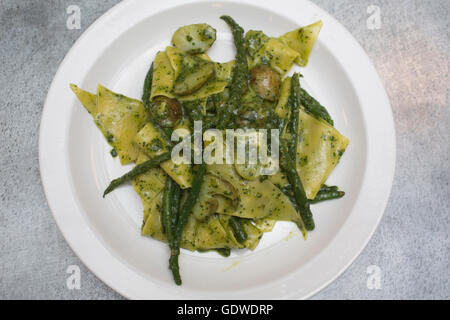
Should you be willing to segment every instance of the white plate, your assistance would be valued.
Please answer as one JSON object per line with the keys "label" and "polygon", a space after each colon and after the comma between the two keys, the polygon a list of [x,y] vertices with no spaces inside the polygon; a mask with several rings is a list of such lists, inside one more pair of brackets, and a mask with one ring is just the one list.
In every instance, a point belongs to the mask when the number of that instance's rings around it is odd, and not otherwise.
{"label": "white plate", "polygon": [[[364,51],[344,28],[325,12],[308,1],[188,1],[184,0],[146,1],[131,0],[120,3],[97,20],[79,39],[64,59],[51,85],[44,108],[40,131],[39,155],[42,180],[47,198],[57,224],[69,244],[84,263],[103,281],[126,297],[155,299],[174,298],[235,298],[307,298],[334,280],[356,257],[367,243],[381,218],[389,195],[394,173],[395,155],[395,135],[391,109],[380,79]],[[232,257],[225,259],[213,253],[205,254],[192,253],[183,250],[180,261],[183,283],[181,287],[174,285],[167,263],[169,255],[168,247],[158,241],[139,236],[143,208],[131,186],[122,187],[104,199],[100,196],[110,180],[129,169],[110,157],[109,148],[90,117],[69,89],[69,82],[94,92],[98,83],[132,97],[140,98],[145,74],[156,52],[168,44],[172,33],[180,26],[192,23],[207,22],[218,30],[218,38],[211,51],[212,58],[222,61],[232,59],[234,52],[231,35],[225,23],[218,17],[228,13],[246,29],[264,30],[267,34],[276,36],[322,18],[324,25],[307,68],[300,69],[304,76],[302,84],[328,108],[335,121],[336,129],[351,139],[351,144],[328,182],[341,186],[347,193],[343,199],[313,206],[317,229],[304,241],[292,223],[278,223],[275,231],[265,234],[257,250],[233,253]]]}

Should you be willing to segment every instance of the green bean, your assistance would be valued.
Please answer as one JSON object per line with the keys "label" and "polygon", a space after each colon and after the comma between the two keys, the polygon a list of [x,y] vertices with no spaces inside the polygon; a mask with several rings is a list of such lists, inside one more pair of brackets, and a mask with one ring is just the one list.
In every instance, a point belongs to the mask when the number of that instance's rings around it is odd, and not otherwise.
{"label": "green bean", "polygon": [[[339,191],[337,186],[331,186],[323,185],[320,189],[316,196],[313,200],[308,200],[311,204],[315,204],[323,201],[341,198],[345,195],[345,192],[341,191]],[[292,187],[290,184],[288,184],[282,187],[277,185],[278,188],[290,199],[296,209],[297,207]]]}
{"label": "green bean", "polygon": [[336,186],[328,186],[324,184],[321,188],[320,187],[319,194],[320,192],[333,191],[338,191],[339,188]]}
{"label": "green bean", "polygon": [[226,129],[236,115],[241,102],[242,97],[248,88],[248,79],[249,77],[248,64],[244,42],[244,30],[229,16],[225,15],[220,17],[223,20],[228,24],[232,32],[237,53],[236,54],[235,65],[232,71],[232,77],[230,85],[230,95],[225,108],[224,108],[221,121],[219,125],[219,129]]}
{"label": "green bean", "polygon": [[[173,234],[173,241],[171,247],[171,255],[169,261],[169,268],[172,272],[174,280],[177,285],[181,285],[182,282],[179,270],[179,264],[178,260],[180,252],[180,245],[183,231],[186,224],[199,195],[206,171],[206,163],[204,162],[202,156],[202,163],[197,166],[197,169],[194,173],[194,177],[190,191],[179,212]],[[187,113],[192,123],[197,120],[204,120],[204,118],[201,105],[199,100],[192,101],[183,103],[183,113]],[[193,161],[195,156],[192,152]],[[203,132],[205,129],[203,126]]]}
{"label": "green bean", "polygon": [[298,144],[299,115],[300,107],[300,102],[299,98],[300,90],[299,73],[294,73],[291,79],[291,89],[290,94],[288,98],[288,104],[290,107],[290,117],[289,121],[287,125],[287,130],[291,143],[289,143],[289,155],[292,159],[296,159],[297,148]]}
{"label": "green bean", "polygon": [[[221,128],[225,128],[232,119],[232,115],[239,106],[240,98],[247,88],[248,74],[247,58],[243,44],[243,29],[238,26],[231,18],[227,16],[221,17],[231,26],[238,53],[236,60],[236,64],[233,70],[232,81],[231,87],[233,92],[227,102],[227,111],[221,123]],[[179,270],[179,264],[180,244],[183,231],[188,219],[197,200],[206,170],[206,165],[203,161],[197,168],[192,186],[188,196],[183,205],[179,214],[173,236],[173,240],[171,248],[171,255],[169,261],[169,267],[171,270],[176,284],[180,286],[182,282]],[[194,101],[183,105],[184,109],[188,112],[192,122],[196,120],[204,120],[205,117],[199,108],[199,103]],[[204,128],[208,126],[208,124],[204,124]]]}
{"label": "green bean", "polygon": [[183,231],[186,224],[194,206],[196,202],[204,179],[203,180],[206,170],[206,163],[204,162],[198,166],[197,170],[195,173],[194,178],[190,192],[181,210],[176,227],[174,231],[174,235],[173,244],[171,250],[171,255],[169,261],[169,267],[171,270],[176,284],[179,285],[182,283],[179,268],[178,258],[180,253],[180,244]]}
{"label": "green bean", "polygon": [[242,244],[247,240],[248,236],[245,230],[241,220],[240,218],[232,216],[229,220],[229,224],[237,241],[241,244]]}
{"label": "green bean", "polygon": [[143,90],[142,100],[147,109],[150,109],[150,102],[151,91],[153,76],[153,63],[152,63],[148,72],[145,78]]}
{"label": "green bean", "polygon": [[179,221],[178,221],[175,235],[175,239],[177,240],[181,239],[181,236],[183,229],[194,206],[198,197],[201,187],[203,183],[203,179],[206,171],[206,165],[204,161],[203,163],[199,165],[195,173],[190,192],[181,210],[179,217]]}
{"label": "green bean", "polygon": [[283,148],[282,154],[284,166],[288,180],[291,185],[293,189],[293,193],[296,205],[306,229],[306,230],[311,231],[315,228],[315,225],[310,208],[310,204],[307,198],[300,178],[297,171],[294,160],[289,156],[288,148],[285,145]]}
{"label": "green bean", "polygon": [[311,204],[315,204],[324,201],[329,200],[342,198],[345,194],[345,192],[341,191],[334,190],[331,190],[327,191],[319,191],[319,192],[313,200],[309,200]]}
{"label": "green bean", "polygon": [[228,99],[224,105],[217,110],[217,105],[218,99],[215,99],[214,102],[217,114],[221,113],[221,117],[218,123],[212,122],[218,129],[225,129],[229,127],[230,122],[234,120],[241,103],[241,98],[248,89],[248,84],[249,74],[247,57],[244,39],[244,31],[242,27],[238,25],[234,19],[226,15],[219,17],[226,22],[231,29],[236,49],[236,53],[235,64],[232,71],[231,81],[228,89],[229,93]]}
{"label": "green bean", "polygon": [[298,142],[298,136],[299,116],[300,104],[299,97],[300,93],[299,74],[295,73],[292,77],[291,93],[288,99],[288,104],[290,108],[290,117],[287,123],[284,136],[281,142],[281,152],[282,164],[285,170],[289,182],[293,190],[293,196],[295,200],[296,207],[299,212],[305,227],[309,231],[313,230],[315,226],[310,207],[305,191],[297,170],[295,162]]}
{"label": "green bean", "polygon": [[159,166],[163,162],[170,159],[171,155],[171,152],[168,152],[161,155],[139,164],[132,169],[132,170],[118,178],[114,179],[105,190],[103,196],[104,197],[115,189],[119,186],[128,181],[146,172],[152,168]]}
{"label": "green bean", "polygon": [[299,123],[300,100],[299,99],[300,91],[299,74],[295,73],[292,78],[292,90],[288,101],[291,105],[291,119],[290,123],[292,132],[291,140],[292,142],[289,146],[289,156],[287,161],[288,173],[288,179],[293,187],[293,191],[297,206],[305,226],[306,230],[311,231],[315,228],[315,225],[309,203],[301,180],[297,169],[295,161],[297,154]]}
{"label": "green bean", "polygon": [[172,224],[173,208],[172,203],[174,191],[174,188],[176,184],[168,175],[166,181],[163,197],[162,208],[162,217],[161,221],[170,247],[173,242],[173,233],[174,229]]}
{"label": "green bean", "polygon": [[180,251],[179,246],[177,248],[174,244],[174,246],[171,250],[171,255],[169,261],[169,269],[171,270],[174,280],[174,281],[177,285],[181,285],[183,283],[182,282],[179,269],[179,255]]}
{"label": "green bean", "polygon": [[172,204],[171,221],[171,225],[174,230],[175,228],[178,220],[178,216],[180,208],[181,194],[181,190],[180,186],[176,183],[175,182],[172,198]]}
{"label": "green bean", "polygon": [[311,114],[317,118],[322,119],[329,123],[333,127],[334,123],[326,108],[320,104],[317,100],[310,96],[306,90],[302,89],[301,88],[300,96],[300,100],[302,104],[306,111],[307,112]]}

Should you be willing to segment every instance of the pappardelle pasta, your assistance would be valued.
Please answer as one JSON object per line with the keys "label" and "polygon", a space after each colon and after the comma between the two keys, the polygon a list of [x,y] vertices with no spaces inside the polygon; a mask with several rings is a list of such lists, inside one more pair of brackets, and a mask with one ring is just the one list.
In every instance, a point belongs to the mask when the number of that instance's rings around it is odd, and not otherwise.
{"label": "pappardelle pasta", "polygon": [[[293,65],[306,66],[313,46],[322,26],[322,21],[289,32],[279,37],[272,37],[260,31],[250,30],[246,32],[229,16],[221,16],[232,31],[236,52],[235,60],[224,63],[215,62],[206,53],[216,40],[216,30],[208,24],[196,24],[180,27],[173,35],[170,46],[157,53],[144,80],[142,100],[136,100],[111,91],[99,84],[96,94],[85,91],[72,84],[70,86],[112,148],[111,155],[120,159],[121,164],[136,163],[135,167],[125,175],[113,180],[104,193],[103,197],[129,180],[142,201],[144,211],[141,234],[168,243],[171,250],[169,265],[176,284],[182,284],[178,259],[181,248],[193,251],[215,251],[226,258],[232,249],[255,249],[264,233],[271,231],[277,221],[288,221],[296,224],[306,240],[307,233],[316,228],[310,206],[322,201],[340,198],[345,194],[338,187],[325,185],[327,178],[339,162],[349,143],[348,139],[337,131],[328,110],[300,86],[300,73],[287,76]],[[234,161],[230,163],[223,161],[229,154],[218,156],[217,149],[212,154],[221,161],[214,163],[206,161],[200,150],[200,161],[178,162],[173,157],[175,132],[185,132],[183,139],[190,147],[195,136],[195,124],[202,123],[201,138],[209,130],[215,130],[214,147],[227,148],[221,138],[231,130],[242,132],[252,129],[259,130],[255,150],[262,150],[262,137],[267,130],[276,130],[277,136],[270,137],[271,143],[277,138],[277,143],[267,147],[274,154],[276,144],[278,169],[269,174],[263,170],[266,164]],[[200,146],[206,151],[214,142],[203,139]],[[195,148],[189,161],[199,155]],[[231,155],[232,161],[236,158],[234,146]]]}

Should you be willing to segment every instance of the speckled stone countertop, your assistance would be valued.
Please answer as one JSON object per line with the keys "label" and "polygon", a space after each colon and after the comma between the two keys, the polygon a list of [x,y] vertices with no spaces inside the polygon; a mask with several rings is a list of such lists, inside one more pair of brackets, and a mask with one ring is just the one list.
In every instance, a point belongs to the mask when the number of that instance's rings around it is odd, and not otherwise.
{"label": "speckled stone countertop", "polygon": [[[395,119],[397,139],[397,159],[395,179],[390,199],[382,222],[365,249],[343,275],[312,299],[450,299],[450,105],[449,101],[450,27],[450,0],[314,0],[317,4],[338,19],[357,39],[373,61],[382,79],[390,99]],[[68,246],[55,224],[45,199],[40,179],[38,160],[38,130],[45,96],[59,64],[75,41],[89,25],[119,1],[115,0],[53,0],[49,1],[1,0],[0,5],[0,271],[0,299],[26,298],[31,299],[121,299],[122,297],[104,284],[85,267]],[[69,30],[66,26],[67,15],[66,10],[72,4],[81,8],[81,30]],[[66,285],[68,265],[78,265],[81,270],[81,290],[69,290]],[[381,278],[379,290],[367,285],[369,266],[378,266]],[[380,9],[380,29],[369,28],[372,4]]]}

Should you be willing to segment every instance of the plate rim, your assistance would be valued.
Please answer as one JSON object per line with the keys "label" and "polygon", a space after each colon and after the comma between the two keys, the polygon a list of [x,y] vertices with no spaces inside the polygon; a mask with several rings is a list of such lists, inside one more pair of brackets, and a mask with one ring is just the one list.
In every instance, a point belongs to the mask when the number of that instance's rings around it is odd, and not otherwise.
{"label": "plate rim", "polygon": [[[142,296],[139,291],[134,291],[128,287],[123,288],[123,281],[119,281],[101,269],[101,258],[108,257],[108,253],[104,252],[98,256],[85,252],[80,252],[80,244],[87,243],[92,247],[90,241],[95,240],[95,250],[107,250],[91,230],[82,230],[85,239],[75,239],[72,232],[67,225],[67,213],[61,213],[61,204],[56,203],[60,199],[54,198],[55,187],[55,181],[50,181],[57,176],[52,167],[53,163],[49,156],[52,145],[46,140],[52,130],[56,125],[49,124],[50,106],[58,91],[55,88],[61,74],[78,47],[92,34],[99,31],[107,21],[124,10],[146,2],[138,0],[127,0],[117,4],[108,10],[86,29],[73,45],[60,64],[49,88],[42,113],[39,132],[39,163],[41,179],[46,199],[59,230],[72,250],[89,270],[95,274],[99,279],[121,295],[128,298],[150,298],[147,296]],[[384,179],[389,187],[384,190],[382,199],[379,199],[377,216],[361,242],[348,259],[324,281],[314,289],[306,292],[292,292],[283,298],[308,298],[320,291],[335,280],[351,265],[364,249],[372,237],[381,220],[388,202],[394,177],[396,160],[396,138],[394,120],[388,97],[378,74],[367,54],[346,28],[321,8],[307,0],[302,0],[287,5],[296,7],[307,6],[317,12],[321,18],[331,22],[351,43],[354,49],[358,50],[358,56],[371,72],[371,80],[376,85],[375,89],[380,95],[376,97],[381,100],[385,119],[389,123],[382,129],[391,135],[392,139],[383,142],[391,152],[385,159],[387,169]],[[240,3],[247,5],[256,6],[273,11],[282,15],[293,17],[269,0],[262,0],[257,3],[247,0],[238,2],[231,0],[222,0],[217,2]],[[207,0],[167,0],[152,11],[153,14],[181,5],[193,3],[212,3]],[[169,291],[164,290],[164,294],[160,291],[151,298],[160,299],[165,298],[185,298],[183,289]],[[121,270],[129,268],[113,256],[108,262]],[[74,207],[68,210],[73,212],[81,210],[74,201]],[[140,275],[134,274],[133,280],[139,281],[143,279]],[[71,185],[63,187],[64,191],[73,190]],[[158,284],[152,283],[154,289],[161,289]],[[304,268],[310,266],[314,261],[310,261]],[[64,162],[61,167],[67,169]],[[342,230],[335,235],[335,238],[340,234]],[[147,286],[149,281],[144,280]],[[370,160],[368,155],[366,162]],[[329,246],[322,250],[327,250]],[[295,276],[294,274],[286,278]]]}

